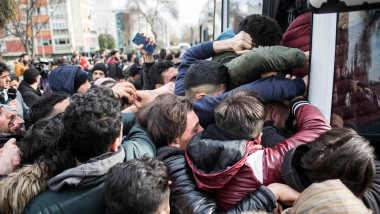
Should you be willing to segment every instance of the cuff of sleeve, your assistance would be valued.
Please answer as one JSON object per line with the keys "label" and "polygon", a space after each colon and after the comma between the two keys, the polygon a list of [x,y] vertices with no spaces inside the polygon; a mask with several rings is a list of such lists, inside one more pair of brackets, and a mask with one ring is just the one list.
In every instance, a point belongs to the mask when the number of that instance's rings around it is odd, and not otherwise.
{"label": "cuff of sleeve", "polygon": [[296,91],[296,96],[299,96],[304,94],[306,89],[306,87],[305,83],[302,78],[298,78],[291,80],[295,83]]}
{"label": "cuff of sleeve", "polygon": [[209,42],[205,42],[201,44],[202,49],[205,53],[205,55],[210,56],[214,56],[216,54],[213,48],[213,41],[207,41]]}
{"label": "cuff of sleeve", "polygon": [[266,186],[262,185],[258,190],[266,196],[268,204],[267,212],[272,212],[273,210],[276,206],[276,197],[272,191],[268,188]]}
{"label": "cuff of sleeve", "polygon": [[310,103],[304,98],[299,98],[301,99],[296,99],[296,100],[292,102],[291,107],[292,113],[295,115],[297,109],[301,106],[305,105],[309,105]]}

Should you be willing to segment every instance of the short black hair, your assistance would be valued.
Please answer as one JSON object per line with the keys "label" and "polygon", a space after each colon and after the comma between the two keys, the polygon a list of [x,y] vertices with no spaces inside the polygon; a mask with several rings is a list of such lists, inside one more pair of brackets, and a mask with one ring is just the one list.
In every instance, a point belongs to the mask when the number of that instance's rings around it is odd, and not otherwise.
{"label": "short black hair", "polygon": [[117,137],[119,137],[121,129],[121,109],[120,102],[115,98],[112,90],[107,88],[101,88],[97,87],[90,90],[84,94],[76,94],[71,97],[72,101],[66,109],[64,116],[65,137],[70,144],[70,149],[74,157],[80,162],[84,162],[91,158],[98,156],[106,152]]}
{"label": "short black hair", "polygon": [[14,75],[10,75],[10,81],[16,80],[18,83],[20,81],[18,77]]}
{"label": "short black hair", "polygon": [[26,53],[24,53],[20,55],[20,59],[23,58],[23,57],[29,55]]}
{"label": "short black hair", "polygon": [[64,57],[56,57],[56,59],[55,57],[51,63],[51,65],[61,66],[62,65],[71,65],[69,61],[68,60],[63,58]]}
{"label": "short black hair", "polygon": [[166,55],[166,49],[161,49],[159,54],[159,58],[161,59],[165,59]]}
{"label": "short black hair", "polygon": [[133,57],[133,53],[128,53],[127,56],[127,60],[130,61]]}
{"label": "short black hair", "polygon": [[28,68],[30,69],[26,69],[23,75],[24,77],[24,81],[29,84],[29,85],[34,83],[37,82],[37,77],[40,75],[38,70],[34,68]]}
{"label": "short black hair", "polygon": [[295,0],[295,4],[296,8],[299,13],[299,14],[303,14],[309,12],[310,10],[308,8],[307,4],[307,0]]}
{"label": "short black hair", "polygon": [[112,50],[110,54],[110,56],[113,56],[120,51],[117,50]]}
{"label": "short black hair", "polygon": [[10,72],[10,68],[6,65],[7,64],[1,61],[0,62],[0,75],[4,74],[2,73],[6,71],[6,72]]}
{"label": "short black hair", "polygon": [[139,64],[140,58],[138,57],[137,56],[134,60],[134,62],[135,64]]}
{"label": "short black hair", "polygon": [[164,81],[161,73],[172,67],[174,67],[174,65],[171,61],[167,60],[161,60],[160,62],[154,63],[149,72],[149,74],[153,88],[157,84],[164,84]]}
{"label": "short black hair", "polygon": [[134,159],[124,163],[117,164],[109,170],[104,186],[105,192],[106,210],[108,214],[136,213],[143,214],[152,214],[158,211],[169,199],[170,192],[168,183],[169,181],[169,176],[167,166],[162,161],[155,157],[150,157],[146,155],[139,159]]}
{"label": "short black hair", "polygon": [[236,33],[237,35],[241,30],[247,33],[252,37],[252,42],[256,44],[256,46],[273,46],[278,45],[282,38],[282,33],[281,29],[274,19],[269,17],[257,14],[253,14],[246,17],[239,23]]}
{"label": "short black hair", "polygon": [[43,118],[46,118],[50,116],[54,109],[54,106],[58,103],[70,97],[71,96],[67,93],[63,92],[54,92],[49,94],[45,94],[42,96],[36,101],[33,104],[30,108],[29,113],[29,117],[31,121],[32,124]]}
{"label": "short black hair", "polygon": [[200,60],[192,64],[187,71],[184,80],[184,86],[185,90],[189,90],[189,89],[203,85],[208,85],[219,86],[220,84],[227,83],[229,77],[228,72],[228,68],[224,65],[220,63],[211,61],[204,60]]}

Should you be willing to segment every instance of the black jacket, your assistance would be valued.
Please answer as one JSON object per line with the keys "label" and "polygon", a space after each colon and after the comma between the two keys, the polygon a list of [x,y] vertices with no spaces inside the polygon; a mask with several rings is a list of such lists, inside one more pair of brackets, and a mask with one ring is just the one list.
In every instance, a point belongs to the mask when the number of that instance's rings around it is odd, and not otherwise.
{"label": "black jacket", "polygon": [[20,84],[18,88],[19,92],[20,91],[23,98],[25,104],[29,107],[37,100],[41,97],[42,94],[41,93],[39,89],[36,90],[33,88],[27,83],[23,80]]}
{"label": "black jacket", "polygon": [[143,66],[143,89],[146,90],[154,90],[155,88],[155,86],[153,86],[150,78],[150,70],[154,63],[154,62],[152,63],[144,63]]}
{"label": "black jacket", "polygon": [[124,76],[122,70],[119,66],[119,64],[112,60],[113,61],[108,62],[107,66],[108,72],[108,76],[116,80],[117,81],[121,81],[119,80],[124,78]]}
{"label": "black jacket", "polygon": [[[217,213],[215,201],[211,195],[198,189],[192,174],[192,171],[188,165],[185,158],[185,153],[183,150],[176,147],[166,146],[158,149],[157,154],[158,157],[163,160],[168,167],[171,181],[173,182],[170,186],[170,199],[171,213]],[[276,205],[276,199],[272,192],[264,186],[254,191],[232,208],[225,213],[235,214],[246,211],[252,211],[265,210],[271,213]]]}
{"label": "black jacket", "polygon": [[[285,156],[281,174],[284,182],[286,184],[298,191],[301,192],[312,184],[312,183],[307,177],[304,171],[300,165],[300,160],[303,154],[305,154],[310,148],[306,145],[299,145],[288,152]],[[362,199],[364,203],[368,208],[372,210],[374,214],[380,214],[380,161],[375,161],[376,172],[375,175],[375,180],[373,185],[371,189],[366,193]]]}

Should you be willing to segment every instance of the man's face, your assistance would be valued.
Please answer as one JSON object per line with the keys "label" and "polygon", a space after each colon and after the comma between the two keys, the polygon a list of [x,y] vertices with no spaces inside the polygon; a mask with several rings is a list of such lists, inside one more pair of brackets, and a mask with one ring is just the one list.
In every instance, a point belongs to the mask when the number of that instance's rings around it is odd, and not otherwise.
{"label": "man's face", "polygon": [[10,82],[9,73],[8,71],[5,71],[1,74],[0,79],[0,89],[1,91],[5,89],[8,89],[10,86]]}
{"label": "man's face", "polygon": [[161,73],[163,79],[164,85],[170,82],[175,82],[176,78],[176,77],[178,73],[177,69],[176,69],[173,67],[172,67]]}
{"label": "man's face", "polygon": [[29,60],[29,56],[27,55],[26,54],[23,58],[22,62],[25,64],[28,64]]}
{"label": "man's face", "polygon": [[10,82],[10,87],[16,89],[18,89],[19,83],[17,80],[13,80],[11,81]]}
{"label": "man's face", "polygon": [[86,80],[77,90],[76,92],[79,93],[83,94],[84,93],[85,93],[89,90],[91,86],[88,80]]}
{"label": "man's face", "polygon": [[97,79],[101,78],[104,78],[105,76],[104,72],[100,70],[96,70],[93,72],[92,79],[93,77],[93,81],[94,83]]}
{"label": "man's face", "polygon": [[184,149],[185,151],[189,142],[196,133],[203,131],[203,128],[200,126],[198,117],[192,109],[187,115],[187,125],[185,130],[183,134],[181,135],[180,140],[180,148]]}
{"label": "man's face", "polygon": [[118,51],[116,54],[115,52],[114,59],[115,61],[119,61],[120,59],[120,54]]}
{"label": "man's face", "polygon": [[22,118],[18,117],[16,112],[11,111],[4,109],[1,106],[0,108],[0,134],[21,134],[23,131],[23,127],[24,121]]}

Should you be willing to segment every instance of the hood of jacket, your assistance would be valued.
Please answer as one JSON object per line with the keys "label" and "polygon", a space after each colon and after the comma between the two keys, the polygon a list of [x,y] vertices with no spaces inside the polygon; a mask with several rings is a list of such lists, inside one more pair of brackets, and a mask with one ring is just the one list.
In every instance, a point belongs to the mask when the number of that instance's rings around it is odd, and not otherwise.
{"label": "hood of jacket", "polygon": [[284,182],[286,184],[298,191],[301,192],[305,189],[312,184],[307,177],[302,168],[300,164],[301,162],[301,157],[309,150],[309,146],[306,145],[306,144],[302,144],[288,151],[285,156],[281,171],[281,175]]}
{"label": "hood of jacket", "polygon": [[[48,185],[51,190],[56,192],[61,190],[65,185],[72,186],[83,186],[92,185],[99,182],[99,181],[103,181],[110,168],[119,163],[122,163],[125,157],[125,153],[123,147],[119,146],[117,152],[108,152],[97,157],[92,158],[76,167],[68,169],[57,175],[49,180]],[[98,180],[102,177],[103,179]]]}
{"label": "hood of jacket", "polygon": [[56,68],[51,71],[48,77],[49,81],[49,85],[51,88],[53,92],[55,92],[59,91],[68,93],[72,96],[75,92],[74,85],[75,74],[80,70],[82,69],[78,66],[74,66],[64,65]]}
{"label": "hood of jacket", "polygon": [[193,171],[194,176],[198,186],[205,186],[209,189],[218,189],[223,187],[227,183],[239,172],[240,168],[244,165],[249,154],[264,148],[255,141],[236,140],[222,141],[206,139],[201,139],[201,133],[197,133],[189,143],[186,152],[186,159]]}
{"label": "hood of jacket", "polygon": [[18,90],[21,92],[28,92],[26,91],[34,93],[40,96],[42,95],[40,91],[38,90],[36,90],[29,85],[29,84],[24,81],[26,80],[21,81],[21,82],[18,88]]}

